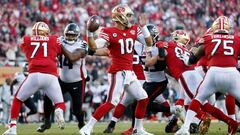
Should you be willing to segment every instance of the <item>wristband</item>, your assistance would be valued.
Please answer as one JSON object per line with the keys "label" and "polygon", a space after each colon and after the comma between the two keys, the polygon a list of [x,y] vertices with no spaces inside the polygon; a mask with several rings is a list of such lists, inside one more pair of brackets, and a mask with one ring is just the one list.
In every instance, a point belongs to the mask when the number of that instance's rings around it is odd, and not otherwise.
{"label": "wristband", "polygon": [[89,31],[87,31],[87,37],[94,37],[94,33]]}
{"label": "wristband", "polygon": [[152,47],[147,46],[146,48],[146,52],[149,53],[153,52],[152,51]]}
{"label": "wristband", "polygon": [[146,38],[151,36],[149,31],[146,25],[142,27],[141,26],[142,33],[144,36]]}

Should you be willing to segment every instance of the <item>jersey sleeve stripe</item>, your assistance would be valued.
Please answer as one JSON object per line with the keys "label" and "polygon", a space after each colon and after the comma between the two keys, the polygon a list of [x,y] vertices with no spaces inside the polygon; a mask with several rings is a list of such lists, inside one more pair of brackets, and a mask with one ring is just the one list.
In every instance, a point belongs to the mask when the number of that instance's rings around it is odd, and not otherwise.
{"label": "jersey sleeve stripe", "polygon": [[105,39],[107,41],[109,41],[109,37],[108,36],[100,35],[99,36],[99,37]]}

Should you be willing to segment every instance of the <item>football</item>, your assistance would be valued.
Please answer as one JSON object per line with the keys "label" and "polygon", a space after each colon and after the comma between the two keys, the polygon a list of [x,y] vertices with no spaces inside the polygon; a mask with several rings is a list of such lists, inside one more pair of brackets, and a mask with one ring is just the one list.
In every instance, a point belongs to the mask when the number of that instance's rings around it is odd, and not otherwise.
{"label": "football", "polygon": [[94,16],[91,16],[87,22],[87,28],[90,32],[94,32],[99,28],[100,24],[100,17],[96,15],[92,15]]}

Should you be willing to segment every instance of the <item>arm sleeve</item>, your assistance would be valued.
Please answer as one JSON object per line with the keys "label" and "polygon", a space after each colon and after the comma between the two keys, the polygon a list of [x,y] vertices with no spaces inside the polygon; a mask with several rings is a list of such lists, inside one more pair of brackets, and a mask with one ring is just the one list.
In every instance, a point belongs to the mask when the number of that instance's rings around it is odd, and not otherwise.
{"label": "arm sleeve", "polygon": [[95,41],[97,48],[103,48],[107,46],[108,45],[108,41],[102,38],[99,38],[95,40]]}
{"label": "arm sleeve", "polygon": [[144,45],[145,47],[146,45],[146,43],[144,35],[143,35],[141,30],[138,26],[137,29],[137,41],[138,41]]}

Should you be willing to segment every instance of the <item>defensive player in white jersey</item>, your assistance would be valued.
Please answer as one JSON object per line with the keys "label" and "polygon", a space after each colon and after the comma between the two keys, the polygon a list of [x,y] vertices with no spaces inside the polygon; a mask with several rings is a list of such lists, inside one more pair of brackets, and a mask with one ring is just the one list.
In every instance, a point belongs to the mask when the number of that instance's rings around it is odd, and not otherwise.
{"label": "defensive player in white jersey", "polygon": [[[123,91],[128,95],[129,99],[137,99],[138,103],[135,114],[136,118],[133,134],[138,135],[150,135],[143,129],[143,120],[148,102],[148,97],[146,92],[142,88],[140,83],[137,79],[132,67],[133,57],[133,47],[136,40],[140,41],[141,43],[146,44],[151,47],[152,43],[152,40],[149,32],[146,26],[146,17],[140,17],[139,21],[141,28],[136,25],[132,25],[130,20],[131,20],[134,14],[132,10],[126,5],[120,4],[113,8],[112,13],[112,20],[117,24],[113,27],[104,28],[101,30],[100,37],[95,41],[93,38],[93,31],[88,32],[88,42],[89,48],[95,50],[99,48],[107,47],[109,49],[111,58],[112,58],[112,63],[109,69],[109,73],[108,75],[110,84],[108,96],[107,101],[100,106],[95,112],[92,117],[89,121],[80,131],[80,135],[90,135],[92,129],[96,122],[100,120],[101,118],[118,104],[122,95]],[[92,27],[94,23],[91,23],[93,18],[88,19],[88,31]]]}
{"label": "defensive player in white jersey", "polygon": [[[28,71],[28,63],[25,63],[23,69],[23,71],[22,72],[18,72],[15,74],[15,78],[12,82],[10,86],[11,94],[11,95],[15,95],[15,92],[16,94],[18,88],[19,88],[21,84],[25,79],[28,75],[29,74]],[[27,114],[27,116],[32,115],[37,113],[37,107],[36,107],[32,98],[33,97],[29,97],[26,101],[24,101],[25,106],[27,106],[30,110]]]}
{"label": "defensive player in white jersey", "polygon": [[[87,73],[85,65],[85,59],[84,57],[86,53],[87,49],[87,45],[85,41],[79,39],[79,35],[80,33],[79,28],[75,23],[71,23],[66,26],[66,27],[64,31],[64,36],[58,38],[60,42],[69,52],[74,53],[78,53],[82,54],[83,57],[79,59],[72,61],[67,58],[63,55],[59,56],[60,69],[59,74],[60,74],[59,81],[63,95],[67,92],[71,95],[72,103],[73,113],[76,117],[78,121],[78,127],[81,128],[84,124],[84,116],[82,110],[82,106],[85,90],[85,86],[87,75]],[[44,124],[40,126],[37,130],[39,132],[44,132],[45,130],[50,128],[51,126],[50,116],[52,111],[52,103],[50,99],[46,96],[44,98],[44,111],[45,117]]]}

